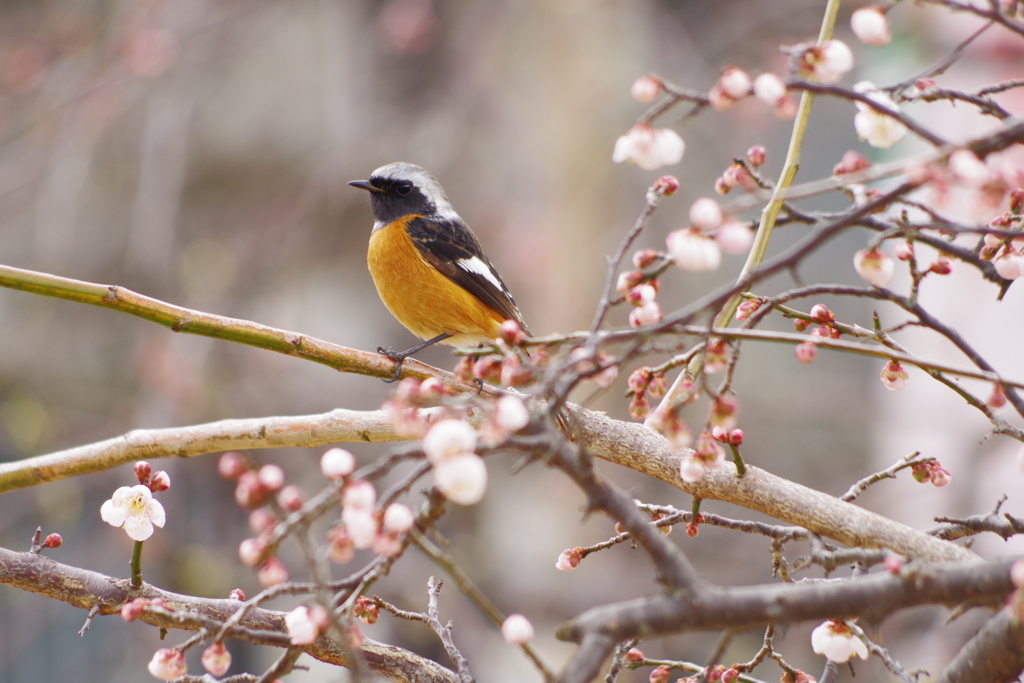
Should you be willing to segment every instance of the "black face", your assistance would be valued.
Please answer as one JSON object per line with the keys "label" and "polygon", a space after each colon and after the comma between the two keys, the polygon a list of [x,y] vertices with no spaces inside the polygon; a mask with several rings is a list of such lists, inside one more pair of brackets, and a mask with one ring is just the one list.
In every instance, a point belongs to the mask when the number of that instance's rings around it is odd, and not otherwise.
{"label": "black face", "polygon": [[408,215],[430,215],[436,213],[436,207],[414,183],[408,180],[376,177],[371,177],[367,183],[370,187],[360,183],[352,183],[357,187],[361,187],[370,191],[371,205],[375,219],[382,223],[387,224]]}

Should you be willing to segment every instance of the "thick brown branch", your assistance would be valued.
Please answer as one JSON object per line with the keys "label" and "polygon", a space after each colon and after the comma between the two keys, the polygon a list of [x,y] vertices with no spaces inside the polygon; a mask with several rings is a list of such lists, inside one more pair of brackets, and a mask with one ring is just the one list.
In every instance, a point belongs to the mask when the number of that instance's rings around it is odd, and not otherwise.
{"label": "thick brown branch", "polygon": [[[19,553],[0,547],[0,583],[62,601],[86,610],[98,607],[101,615],[117,614],[124,603],[136,598],[162,598],[174,611],[168,613],[163,610],[145,611],[140,619],[159,628],[196,631],[208,622],[224,623],[242,606],[241,601],[192,597],[164,591],[148,584],[133,590],[128,579],[117,579],[95,572],[63,564],[43,556],[31,553]],[[459,683],[454,673],[434,662],[402,649],[367,639],[361,649],[364,659],[375,673],[390,680],[405,683]],[[260,608],[250,608],[230,636],[260,645],[288,647],[291,643],[284,627],[284,613]],[[323,636],[304,650],[318,660],[341,666],[347,666],[342,649],[330,638]]]}

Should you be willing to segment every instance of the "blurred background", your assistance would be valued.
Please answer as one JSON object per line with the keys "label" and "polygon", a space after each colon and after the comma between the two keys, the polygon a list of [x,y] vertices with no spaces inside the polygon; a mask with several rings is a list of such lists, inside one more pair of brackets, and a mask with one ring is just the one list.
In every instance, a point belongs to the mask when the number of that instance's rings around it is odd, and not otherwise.
{"label": "blurred background", "polygon": [[[410,347],[415,340],[382,307],[365,267],[371,220],[366,194],[345,184],[390,161],[424,165],[440,179],[456,209],[472,225],[537,335],[588,328],[610,256],[644,204],[644,190],[661,174],[610,162],[613,143],[645,110],[628,95],[633,79],[652,71],[683,87],[706,92],[726,66],[783,72],[780,47],[816,37],[823,3],[810,0],[469,0],[445,3],[428,0],[220,0],[11,0],[0,4],[0,263],[116,285],[180,305],[284,328],[361,349]],[[113,312],[2,289],[0,306],[0,460],[10,461],[116,436],[128,431],[232,418],[377,408],[389,394],[387,384],[272,353],[181,334]],[[915,484],[907,474],[869,490],[861,503],[926,529],[934,515],[984,514],[1002,493],[1021,491],[1015,444],[999,437],[984,441],[988,423],[914,369],[906,391],[889,395],[876,380],[882,363],[822,352],[812,367],[797,363],[789,346],[747,346],[736,377],[748,461],[835,495],[915,449],[939,458],[955,478],[945,490]],[[478,507],[454,509],[442,525],[454,555],[503,611],[525,613],[538,629],[537,648],[558,669],[573,650],[550,635],[557,624],[591,606],[657,591],[644,558],[624,545],[588,559],[572,574],[554,571],[560,551],[605,540],[614,532],[607,518],[581,518],[582,496],[560,475],[534,466],[512,477],[510,460],[493,459],[489,495]],[[154,628],[100,617],[80,639],[84,611],[0,586],[0,681],[143,681],[152,652],[188,637],[176,631],[162,644]],[[145,544],[145,579],[169,590],[223,598],[234,587],[257,593],[255,575],[237,562],[237,544],[251,532],[212,456],[152,463],[171,474],[167,526]],[[0,496],[0,546],[25,550],[36,527],[65,536],[56,560],[117,576],[127,576],[132,542],[99,520],[99,507],[117,486],[135,484],[130,467]],[[712,195],[715,177],[754,143],[768,148],[767,175],[779,173],[790,126],[750,99],[726,113],[706,112],[677,126],[688,147],[676,173],[683,189],[664,204],[637,245],[663,248],[666,232],[683,227],[691,200]],[[980,24],[965,16],[899,3],[890,14],[895,40],[884,49],[858,45],[847,27],[852,5],[843,7],[836,35],[854,48],[858,64],[848,83],[868,78],[882,85],[907,78],[937,61]],[[957,327],[1008,376],[1023,377],[1020,285],[997,304],[994,289],[961,267],[952,278],[926,284],[922,302]],[[441,594],[441,617],[455,621],[455,639],[480,681],[539,680],[528,661],[448,583]],[[945,610],[922,608],[887,621],[881,639],[907,667],[938,671],[985,615],[972,613],[944,628]],[[696,540],[673,534],[699,568],[725,585],[771,581],[768,541],[704,527]],[[818,99],[797,181],[826,177],[847,148],[885,159],[855,138],[850,104]],[[1024,74],[1023,41],[993,28],[939,83],[971,89]],[[444,574],[412,549],[372,591],[405,609],[425,609],[427,577]],[[659,299],[668,312],[734,279],[743,260],[728,256],[717,274],[668,273]],[[869,236],[851,234],[834,241],[800,273],[805,281],[857,281],[850,258]],[[938,133],[963,140],[995,127],[966,108],[938,104],[907,109]],[[450,664],[431,632],[385,615],[365,633]],[[311,495],[320,487],[317,452],[296,449],[252,453],[259,462],[277,462]],[[713,634],[662,639],[641,645],[647,656],[703,661],[716,642]],[[645,501],[688,508],[691,500],[673,488],[606,465],[615,481]],[[820,674],[821,660],[808,652],[810,624],[786,629],[774,642],[790,663]],[[261,671],[278,653],[231,642],[236,671]],[[626,418],[625,374],[591,406]],[[902,339],[920,354],[963,364],[950,349],[919,333]],[[347,673],[306,659],[293,681],[345,681]],[[869,325],[871,308],[859,302],[825,300],[843,321]],[[763,634],[735,638],[724,663],[751,658]],[[805,234],[804,226],[779,229],[773,254]],[[455,365],[448,349],[434,347],[420,358],[448,369]],[[750,512],[710,501],[705,510],[747,520]],[[833,196],[806,202],[806,209],[840,209],[846,200]],[[305,576],[296,546],[282,552],[296,579]],[[989,554],[1023,548],[986,539],[975,546]],[[891,153],[906,156],[926,149],[909,138]],[[857,665],[866,680],[884,676],[874,661]],[[364,464],[388,449],[353,446]],[[1020,114],[1020,90],[999,99]],[[686,110],[677,108],[657,124],[679,124]],[[970,223],[990,219],[947,205]],[[782,278],[758,293],[773,293],[792,284]],[[693,426],[703,421],[703,406],[685,415]],[[1021,500],[1012,497],[1004,510],[1022,514]],[[764,666],[757,674],[775,681],[778,671]],[[198,653],[190,653],[191,673],[199,674]],[[618,680],[646,681],[648,670]]]}

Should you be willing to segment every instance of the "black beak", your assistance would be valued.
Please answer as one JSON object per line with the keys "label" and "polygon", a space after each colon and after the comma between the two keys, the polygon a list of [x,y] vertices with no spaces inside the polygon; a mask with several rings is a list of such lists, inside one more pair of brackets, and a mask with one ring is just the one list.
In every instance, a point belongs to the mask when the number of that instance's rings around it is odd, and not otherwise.
{"label": "black beak", "polygon": [[358,180],[354,181],[350,181],[348,184],[351,186],[359,188],[373,192],[381,192],[385,191],[376,187],[366,180]]}

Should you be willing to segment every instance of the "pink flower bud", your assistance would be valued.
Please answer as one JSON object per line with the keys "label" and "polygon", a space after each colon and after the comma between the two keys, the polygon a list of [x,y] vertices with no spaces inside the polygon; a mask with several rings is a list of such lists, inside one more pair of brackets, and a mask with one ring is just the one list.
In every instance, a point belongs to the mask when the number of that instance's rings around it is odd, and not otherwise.
{"label": "pink flower bud", "polygon": [[629,271],[619,274],[616,288],[619,293],[624,293],[632,289],[643,282],[645,278],[644,274],[638,271]]}
{"label": "pink flower bud", "polygon": [[729,443],[736,446],[742,445],[744,438],[744,432],[740,429],[733,429],[729,435]]}
{"label": "pink flower bud", "polygon": [[371,547],[378,532],[378,520],[372,508],[354,507],[344,507],[341,517],[353,545],[354,549],[366,549]]}
{"label": "pink flower bud", "polygon": [[660,665],[653,670],[650,675],[649,678],[650,683],[667,683],[669,679],[671,670],[669,666],[665,665]]}
{"label": "pink flower bud", "polygon": [[795,331],[799,332],[803,332],[810,326],[810,322],[801,318],[793,318],[793,324]]}
{"label": "pink flower bud", "polygon": [[501,357],[490,355],[475,361],[472,367],[473,374],[477,379],[487,382],[495,382],[500,380],[502,367],[501,362]]}
{"label": "pink flower bud", "polygon": [[152,471],[151,466],[148,462],[142,461],[134,463],[134,472],[140,484],[146,484],[150,477]]}
{"label": "pink flower bud", "polygon": [[683,481],[690,483],[694,483],[698,481],[703,477],[705,470],[704,466],[700,459],[687,455],[680,460],[680,476]]}
{"label": "pink flower bud", "polygon": [[628,663],[635,664],[643,662],[645,658],[644,653],[637,648],[630,648],[626,653],[623,660]]}
{"label": "pink flower bud", "polygon": [[663,374],[652,375],[651,381],[648,386],[648,392],[652,398],[659,399],[665,396],[667,392],[668,386],[667,380]]}
{"label": "pink flower bud", "polygon": [[631,373],[627,381],[628,389],[635,394],[645,393],[652,376],[650,367],[641,367]]}
{"label": "pink flower bud", "polygon": [[917,91],[922,92],[938,87],[936,83],[933,79],[929,78],[920,78],[915,81],[914,86]]}
{"label": "pink flower bud", "polygon": [[763,73],[754,80],[753,89],[756,98],[765,104],[772,107],[778,106],[787,95],[787,88],[784,82],[776,75],[772,73]]}
{"label": "pink flower bud", "polygon": [[929,271],[938,275],[947,275],[951,273],[952,267],[950,259],[943,255],[939,255],[934,263],[929,267]]}
{"label": "pink flower bud", "polygon": [[655,193],[664,196],[672,196],[679,188],[679,181],[674,175],[665,175],[660,177],[655,183],[652,188]]}
{"label": "pink flower bud", "polygon": [[243,589],[235,588],[230,591],[229,595],[229,599],[237,601],[244,602],[246,598]]}
{"label": "pink flower bud", "polygon": [[810,364],[814,362],[817,352],[817,345],[812,342],[805,342],[798,344],[795,348],[795,355],[799,362],[806,364]]}
{"label": "pink flower bud", "polygon": [[660,322],[662,318],[662,312],[660,306],[657,301],[651,301],[641,306],[632,309],[629,315],[629,323],[634,329]]}
{"label": "pink flower bud", "polygon": [[725,95],[735,101],[737,101],[749,95],[752,89],[752,83],[750,78],[744,70],[736,67],[730,67],[723,72],[718,81],[718,84]]}
{"label": "pink flower bud", "polygon": [[555,566],[559,571],[572,571],[578,566],[582,559],[584,550],[578,547],[563,551],[559,556]]}
{"label": "pink flower bud", "polygon": [[150,674],[160,680],[169,681],[187,675],[187,664],[181,651],[176,648],[162,648],[157,650],[147,667]]}
{"label": "pink flower bud", "polygon": [[835,322],[835,316],[824,304],[815,304],[810,311],[810,316],[813,321],[820,324],[827,324]]}
{"label": "pink flower bud", "polygon": [[520,614],[511,614],[503,623],[501,627],[502,635],[506,642],[512,645],[524,645],[530,641],[534,635],[534,630],[529,620],[524,616]]}
{"label": "pink flower bud", "polygon": [[720,177],[715,181],[714,188],[716,193],[722,195],[728,194],[734,186],[734,185],[728,183],[724,177]]}
{"label": "pink flower bud", "polygon": [[893,391],[898,391],[905,387],[908,375],[897,361],[890,360],[886,363],[881,372],[880,377],[881,380],[888,390]]}
{"label": "pink flower bud", "polygon": [[992,261],[994,267],[999,276],[1009,280],[1019,279],[1024,272],[1024,256],[1021,255],[1011,250],[1006,250]]}
{"label": "pink flower bud", "polygon": [[349,451],[339,448],[332,448],[325,452],[321,458],[320,465],[323,476],[330,480],[334,480],[341,479],[348,476],[354,471],[356,462],[354,457]]}
{"label": "pink flower bud", "polygon": [[887,554],[884,560],[884,567],[890,574],[899,575],[905,563],[903,557],[895,554]]}
{"label": "pink flower bud", "polygon": [[693,538],[699,536],[699,526],[696,522],[692,522],[687,524],[686,528],[686,532],[689,537]]}
{"label": "pink flower bud", "polygon": [[218,474],[223,478],[230,481],[237,480],[242,474],[250,469],[248,459],[241,453],[233,451],[222,454],[218,461]]}
{"label": "pink flower bud", "polygon": [[328,533],[328,544],[329,556],[331,560],[339,564],[345,564],[353,559],[355,551],[354,545],[347,529],[344,525],[333,527]]}
{"label": "pink flower bud", "polygon": [[630,90],[632,97],[638,101],[646,104],[650,104],[656,101],[660,94],[662,86],[658,79],[648,75],[636,79],[632,85]]}
{"label": "pink flower bud", "polygon": [[1012,566],[1011,564],[1010,575],[1011,581],[1015,587],[1019,589],[1024,588],[1024,560],[1018,560]]}
{"label": "pink flower bud", "polygon": [[641,393],[642,394],[636,394],[632,397],[628,408],[629,414],[632,419],[641,420],[647,416],[649,409],[649,404],[645,394]]}
{"label": "pink flower bud", "polygon": [[766,162],[766,150],[762,145],[757,145],[750,148],[747,152],[747,161],[756,168],[762,165]]}
{"label": "pink flower bud", "polygon": [[283,469],[276,465],[272,464],[268,464],[261,467],[258,471],[258,476],[260,484],[270,492],[275,492],[280,490],[284,484],[285,476]]}
{"label": "pink flower bud", "polygon": [[239,546],[239,557],[243,564],[250,567],[256,567],[262,562],[263,556],[267,549],[265,542],[256,538],[243,539]]}
{"label": "pink flower bud", "polygon": [[874,247],[873,249],[862,249],[856,252],[854,259],[854,267],[859,276],[873,285],[880,287],[886,285],[891,279],[895,268],[891,258]]}
{"label": "pink flower bud", "polygon": [[833,169],[833,175],[843,175],[858,172],[866,169],[870,167],[871,163],[865,156],[858,152],[850,150],[844,153],[842,159]]}
{"label": "pink flower bud", "polygon": [[131,622],[142,616],[146,604],[146,600],[142,598],[137,598],[124,604],[121,609],[120,612],[122,619],[127,622]]}
{"label": "pink flower bud", "polygon": [[220,677],[227,673],[230,668],[232,660],[231,653],[227,650],[222,641],[216,641],[204,650],[201,658],[201,662],[203,666],[208,672],[214,676]]}
{"label": "pink flower bud", "polygon": [[278,504],[285,510],[291,512],[295,512],[301,509],[304,503],[304,495],[301,489],[295,485],[289,485],[282,488],[278,495]]}
{"label": "pink flower bud", "polygon": [[149,479],[149,483],[148,485],[151,491],[156,492],[160,492],[168,490],[171,484],[169,474],[165,471],[160,470],[153,474]]}
{"label": "pink flower bud", "polygon": [[903,241],[896,244],[895,253],[897,259],[904,261],[908,260],[914,257],[914,250],[913,243],[907,241]]}
{"label": "pink flower bud", "polygon": [[854,11],[851,17],[851,27],[856,37],[862,42],[876,46],[883,46],[891,42],[891,34],[886,16],[879,7],[865,7]]}
{"label": "pink flower bud", "polygon": [[718,111],[726,111],[732,108],[735,104],[736,100],[726,94],[720,83],[716,82],[708,93],[708,100],[710,105]]}
{"label": "pink flower bud", "polygon": [[723,216],[721,208],[716,200],[710,198],[704,197],[696,200],[691,206],[689,210],[689,218],[692,225],[699,230],[706,232],[712,231],[722,223]]}
{"label": "pink flower bud", "polygon": [[952,480],[951,475],[949,472],[940,466],[934,466],[931,472],[930,480],[933,486],[940,488],[949,484]]}
{"label": "pink flower bud", "polygon": [[395,503],[388,506],[384,514],[382,527],[385,532],[399,534],[405,533],[412,528],[415,522],[414,514],[408,506],[399,503]]}
{"label": "pink flower bud", "polygon": [[258,581],[265,589],[288,581],[288,572],[286,567],[281,560],[276,557],[273,557],[268,559],[264,565],[258,570],[257,575]]}
{"label": "pink flower bud", "polygon": [[734,666],[723,672],[721,680],[722,683],[737,683],[740,678],[740,671]]}
{"label": "pink flower bud", "polygon": [[635,306],[641,307],[653,301],[656,296],[656,291],[651,285],[643,284],[632,289],[626,294],[625,298],[627,302]]}
{"label": "pink flower bud", "polygon": [[1015,188],[1009,192],[1009,209],[1014,215],[1019,215],[1024,207],[1024,188]]}
{"label": "pink flower bud", "polygon": [[246,470],[238,479],[236,484],[235,495],[236,502],[242,507],[246,509],[251,509],[262,505],[267,501],[270,492],[266,488],[260,481],[256,471],[252,470]]}
{"label": "pink flower bud", "polygon": [[63,542],[62,537],[59,533],[50,533],[44,540],[42,546],[49,549],[57,548],[61,546]]}
{"label": "pink flower bud", "polygon": [[1007,397],[1001,384],[994,384],[992,392],[986,403],[990,408],[1001,408],[1007,403]]}
{"label": "pink flower bud", "polygon": [[249,516],[248,521],[250,527],[253,532],[260,535],[267,534],[274,528],[278,521],[274,513],[265,507],[261,507],[252,511]]}
{"label": "pink flower bud", "polygon": [[364,480],[355,480],[348,483],[345,487],[342,496],[342,507],[346,508],[372,510],[376,502],[376,491],[374,486],[371,482]]}
{"label": "pink flower bud", "polygon": [[322,631],[320,620],[316,618],[310,609],[305,606],[299,606],[285,616],[285,625],[292,645],[308,645],[314,643]]}
{"label": "pink flower bud", "polygon": [[654,264],[660,257],[658,251],[651,249],[646,249],[635,252],[632,258],[633,264],[635,268],[642,270]]}
{"label": "pink flower bud", "polygon": [[513,320],[506,320],[502,323],[500,335],[502,339],[508,343],[514,345],[520,344],[526,336],[517,321]]}

